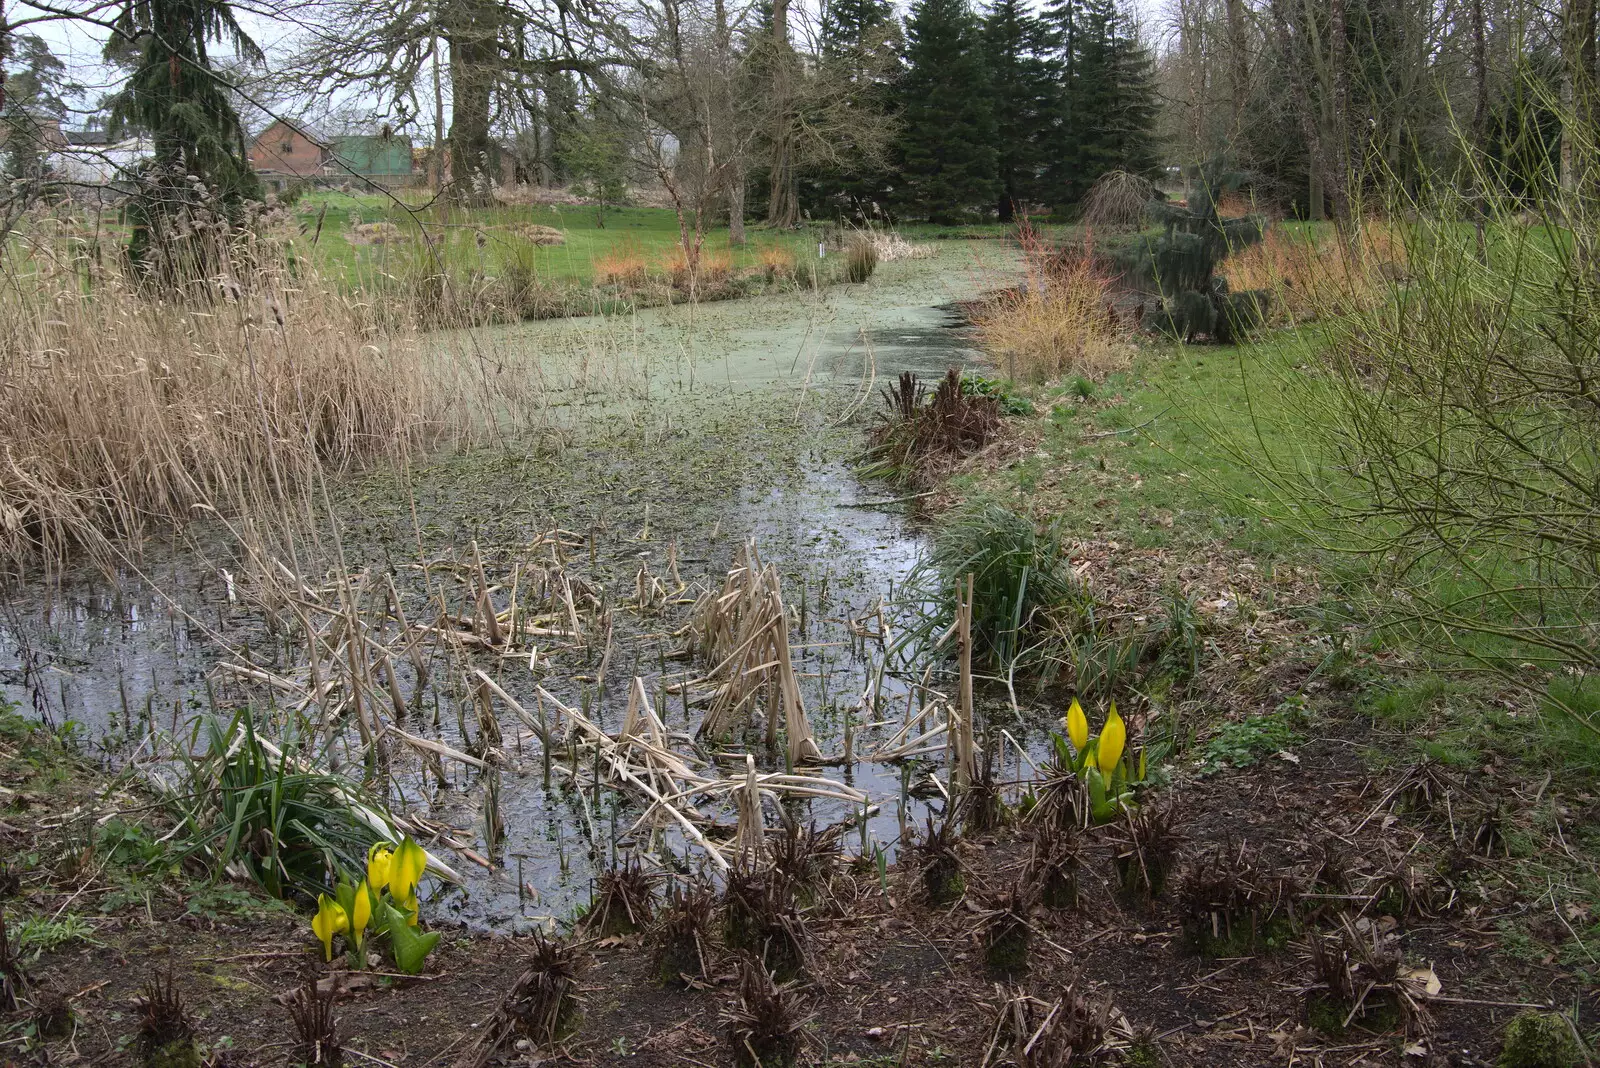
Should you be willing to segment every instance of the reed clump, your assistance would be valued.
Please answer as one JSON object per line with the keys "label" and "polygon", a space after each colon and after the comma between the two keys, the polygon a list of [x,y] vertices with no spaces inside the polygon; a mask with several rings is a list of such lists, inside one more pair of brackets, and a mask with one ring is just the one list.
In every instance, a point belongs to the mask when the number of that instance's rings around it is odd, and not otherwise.
{"label": "reed clump", "polygon": [[790,1068],[798,1062],[805,1045],[804,1027],[806,1020],[803,1002],[791,986],[779,983],[757,956],[744,954],[738,960],[738,1001],[724,1016],[734,1063],[738,1068]]}
{"label": "reed clump", "polygon": [[439,345],[423,343],[414,317],[391,301],[364,301],[308,273],[272,244],[247,234],[218,241],[206,257],[216,272],[204,280],[161,287],[91,261],[77,244],[63,247],[64,258],[84,257],[83,271],[22,274],[0,296],[0,448],[0,556],[14,568],[27,561],[59,565],[70,554],[85,550],[104,562],[154,529],[214,513],[233,516],[307,489],[321,476],[408,457],[413,451],[486,433],[491,413],[522,388],[497,370],[487,379]]}
{"label": "reed clump", "polygon": [[337,1020],[333,1013],[334,991],[331,986],[326,993],[320,993],[313,979],[295,991],[289,1001],[288,1008],[298,1039],[293,1054],[294,1062],[312,1068],[341,1068],[344,1062],[342,1046],[337,1031]]}
{"label": "reed clump", "polygon": [[138,1047],[141,1058],[149,1068],[199,1068],[201,1058],[194,1039],[194,1030],[176,987],[171,967],[164,978],[160,974],[152,975],[137,1003],[139,1011]]}
{"label": "reed clump", "polygon": [[595,902],[581,924],[586,931],[605,937],[637,933],[652,923],[654,916],[654,902],[652,880],[643,870],[637,858],[629,858],[600,873],[596,880]]}
{"label": "reed clump", "polygon": [[717,903],[715,890],[704,882],[693,882],[686,885],[676,885],[670,889],[656,925],[651,932],[654,971],[657,979],[663,986],[682,987],[703,980],[708,974],[708,950],[713,936]]}

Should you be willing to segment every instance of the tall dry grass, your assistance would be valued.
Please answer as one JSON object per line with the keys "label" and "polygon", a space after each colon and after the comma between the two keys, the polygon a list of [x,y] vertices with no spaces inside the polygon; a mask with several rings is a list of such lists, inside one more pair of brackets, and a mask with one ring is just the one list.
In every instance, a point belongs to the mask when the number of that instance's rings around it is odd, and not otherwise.
{"label": "tall dry grass", "polygon": [[1094,379],[1128,368],[1135,352],[1113,307],[1111,281],[1097,269],[1092,250],[1085,249],[1054,256],[1035,237],[1025,237],[1024,242],[1025,281],[1021,287],[991,298],[974,317],[983,348],[994,356],[1004,373],[1012,380],[1042,382],[1073,374]]}
{"label": "tall dry grass", "polygon": [[105,562],[120,546],[134,546],[151,530],[215,512],[228,516],[304,491],[319,479],[371,464],[404,459],[418,449],[488,434],[522,388],[503,362],[493,370],[424,336],[393,301],[352,296],[315,277],[297,276],[272,244],[251,237],[212,249],[216,274],[176,292],[153,293],[116,267],[114,255],[89,264],[83,244],[63,244],[46,257],[28,253],[32,271],[14,262],[0,297],[0,563],[19,570],[32,564],[57,565],[81,550]]}
{"label": "tall dry grass", "polygon": [[1266,290],[1272,294],[1270,317],[1284,326],[1328,316],[1370,311],[1389,299],[1391,282],[1405,272],[1406,254],[1403,239],[1391,223],[1373,219],[1364,221],[1353,237],[1290,230],[1281,225],[1271,228],[1263,240],[1229,257],[1218,269],[1231,291]]}

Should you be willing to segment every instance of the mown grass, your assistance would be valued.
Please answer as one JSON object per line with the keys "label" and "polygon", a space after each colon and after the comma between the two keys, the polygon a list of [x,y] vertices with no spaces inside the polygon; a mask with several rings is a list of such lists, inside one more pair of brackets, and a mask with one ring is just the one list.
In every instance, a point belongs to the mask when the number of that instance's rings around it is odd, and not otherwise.
{"label": "mown grass", "polygon": [[[507,258],[513,258],[547,284],[588,285],[596,281],[597,265],[615,257],[634,258],[651,274],[666,275],[675,255],[682,257],[677,214],[663,208],[542,205],[508,205],[468,210],[450,209],[442,217],[431,208],[415,207],[415,214],[385,196],[331,192],[310,193],[295,202],[294,212],[309,245],[315,236],[311,257],[322,270],[356,282],[401,271],[426,249],[418,234],[420,223],[439,233],[448,264],[494,274]],[[703,255],[726,260],[733,271],[760,267],[776,248],[802,264],[817,260],[817,237],[807,230],[776,233],[752,229],[744,247],[731,247],[726,226],[707,232]],[[351,241],[354,220],[364,223],[386,222],[398,227],[398,239],[376,245]],[[547,226],[562,231],[565,244],[536,247],[518,234],[516,227]]]}

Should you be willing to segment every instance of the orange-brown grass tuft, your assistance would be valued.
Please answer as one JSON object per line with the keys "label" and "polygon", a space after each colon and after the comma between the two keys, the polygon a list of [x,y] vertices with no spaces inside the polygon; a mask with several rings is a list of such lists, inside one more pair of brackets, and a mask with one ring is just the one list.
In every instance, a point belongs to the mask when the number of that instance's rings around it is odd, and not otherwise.
{"label": "orange-brown grass tuft", "polygon": [[1231,291],[1266,290],[1272,294],[1271,308],[1282,323],[1289,324],[1374,308],[1385,299],[1388,283],[1403,272],[1406,256],[1403,242],[1393,226],[1377,219],[1364,222],[1356,240],[1291,231],[1279,225],[1270,230],[1263,241],[1231,256],[1219,268]]}
{"label": "orange-brown grass tuft", "polygon": [[648,274],[646,261],[638,251],[625,248],[614,248],[597,257],[594,262],[594,276],[597,283],[616,285],[641,285]]}
{"label": "orange-brown grass tuft", "polygon": [[[732,258],[731,251],[724,249],[701,248],[698,263],[699,267],[698,284],[702,286],[721,284],[729,278],[732,268]],[[681,247],[673,247],[663,254],[662,267],[676,288],[685,289],[689,288],[689,274],[686,255]]]}
{"label": "orange-brown grass tuft", "polygon": [[1069,374],[1097,379],[1130,366],[1133,354],[1111,303],[1111,282],[1097,270],[1091,250],[1050,257],[1041,246],[1025,247],[1027,272],[1024,287],[995,296],[977,315],[977,325],[985,350],[994,354],[1000,367],[1010,379],[1038,382],[1053,380]]}

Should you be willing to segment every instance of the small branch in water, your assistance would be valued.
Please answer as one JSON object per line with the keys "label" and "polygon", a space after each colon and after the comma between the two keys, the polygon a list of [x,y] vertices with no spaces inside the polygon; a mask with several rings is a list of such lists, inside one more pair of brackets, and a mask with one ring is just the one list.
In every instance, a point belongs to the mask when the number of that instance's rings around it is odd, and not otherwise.
{"label": "small branch in water", "polygon": [[886,499],[852,502],[840,502],[837,506],[843,508],[858,508],[879,507],[934,496],[937,491],[929,491]]}

